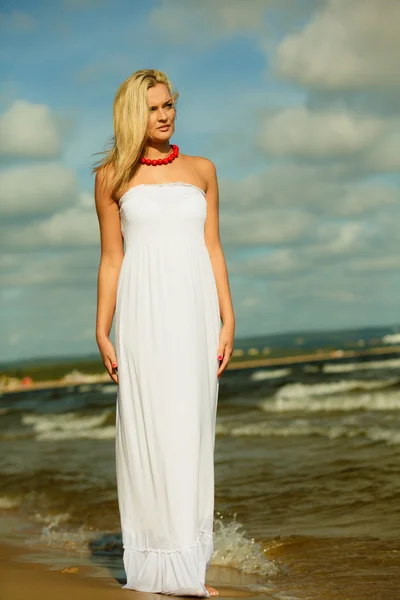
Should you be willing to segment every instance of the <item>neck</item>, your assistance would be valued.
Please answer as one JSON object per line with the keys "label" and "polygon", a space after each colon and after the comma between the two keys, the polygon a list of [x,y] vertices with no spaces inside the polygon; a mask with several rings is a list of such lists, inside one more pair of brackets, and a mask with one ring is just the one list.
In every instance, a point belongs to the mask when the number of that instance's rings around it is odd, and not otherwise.
{"label": "neck", "polygon": [[143,154],[146,158],[154,159],[163,158],[167,156],[171,153],[171,145],[168,139],[162,142],[157,142],[148,140],[145,146]]}

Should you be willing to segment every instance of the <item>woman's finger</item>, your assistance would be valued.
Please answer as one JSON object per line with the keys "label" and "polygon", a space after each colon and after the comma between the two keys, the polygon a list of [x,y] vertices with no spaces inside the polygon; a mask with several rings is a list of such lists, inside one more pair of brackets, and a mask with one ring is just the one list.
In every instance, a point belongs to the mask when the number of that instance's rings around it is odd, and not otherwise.
{"label": "woman's finger", "polygon": [[110,377],[114,382],[118,384],[118,367],[116,361],[117,360],[112,360],[112,358],[108,356],[107,355],[107,358],[104,362],[106,369],[108,372]]}
{"label": "woman's finger", "polygon": [[224,370],[228,362],[228,358],[226,354],[225,354],[221,363],[218,370],[218,376],[220,376]]}
{"label": "woman's finger", "polygon": [[228,346],[226,346],[224,351],[222,363],[220,365],[218,371],[218,377],[220,377],[220,376],[225,369],[228,364],[232,353],[229,349]]}
{"label": "woman's finger", "polygon": [[118,374],[114,372],[111,373],[109,372],[110,377],[114,382],[118,384]]}

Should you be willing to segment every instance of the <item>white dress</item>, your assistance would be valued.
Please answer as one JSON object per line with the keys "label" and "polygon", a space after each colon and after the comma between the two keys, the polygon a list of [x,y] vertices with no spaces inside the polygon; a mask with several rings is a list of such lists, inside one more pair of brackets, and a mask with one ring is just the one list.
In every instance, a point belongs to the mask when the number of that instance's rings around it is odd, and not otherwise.
{"label": "white dress", "polygon": [[207,202],[203,190],[191,184],[175,182],[160,184],[141,184],[130,188],[120,200],[121,231],[124,237],[125,253],[118,281],[115,321],[115,342],[119,379],[116,416],[116,467],[118,496],[124,553],[123,558],[127,578],[126,589],[177,595],[210,596],[205,586],[205,574],[213,553],[214,473],[214,443],[219,384],[217,373],[219,333],[221,324],[216,284],[204,236]]}

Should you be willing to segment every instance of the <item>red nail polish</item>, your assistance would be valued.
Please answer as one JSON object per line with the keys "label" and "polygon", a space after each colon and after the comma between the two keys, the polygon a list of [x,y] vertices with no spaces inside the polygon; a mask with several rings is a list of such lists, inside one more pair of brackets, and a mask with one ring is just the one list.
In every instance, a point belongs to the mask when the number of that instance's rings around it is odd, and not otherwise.
{"label": "red nail polish", "polygon": [[218,355],[218,359],[221,360],[223,358],[222,355]]}

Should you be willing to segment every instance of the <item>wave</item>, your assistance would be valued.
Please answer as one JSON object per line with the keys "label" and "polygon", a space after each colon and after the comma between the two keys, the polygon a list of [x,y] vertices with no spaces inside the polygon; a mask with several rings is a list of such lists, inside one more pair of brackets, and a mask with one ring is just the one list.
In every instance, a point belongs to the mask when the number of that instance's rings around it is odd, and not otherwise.
{"label": "wave", "polygon": [[350,423],[344,423],[337,425],[328,425],[314,424],[304,419],[298,419],[286,425],[272,425],[268,422],[256,422],[238,426],[230,426],[226,424],[217,424],[216,435],[229,435],[235,437],[263,437],[267,438],[276,437],[310,437],[315,436],[324,437],[333,440],[344,438],[364,437],[372,442],[384,442],[390,446],[395,446],[400,445],[400,431],[397,429],[390,429],[377,426],[369,427],[361,426],[357,427]]}
{"label": "wave", "polygon": [[115,425],[103,426],[113,413],[113,409],[107,409],[98,414],[90,415],[82,415],[72,412],[61,414],[38,415],[26,414],[22,415],[22,423],[32,427],[35,434],[35,439],[39,441],[48,441],[74,439],[112,439],[115,435]]}
{"label": "wave", "polygon": [[116,387],[114,383],[110,383],[112,384],[107,384],[102,386],[99,391],[100,391],[100,393],[108,395],[112,395],[117,394]]}
{"label": "wave", "polygon": [[233,515],[233,519],[224,523],[222,514],[217,511],[218,518],[214,519],[214,552],[211,565],[230,567],[236,568],[243,573],[249,574],[272,575],[277,574],[279,570],[276,562],[267,559],[266,555],[261,543],[256,542],[254,538],[249,539],[244,529],[242,524],[236,521],[236,514]]}
{"label": "wave", "polygon": [[1,496],[0,499],[0,510],[11,510],[20,506],[22,501],[21,497]]}
{"label": "wave", "polygon": [[264,370],[258,370],[251,374],[250,380],[255,381],[260,381],[270,379],[275,379],[284,377],[291,374],[292,370],[288,368],[282,368],[284,369]]}
{"label": "wave", "polygon": [[395,359],[384,360],[376,361],[371,361],[355,362],[334,364],[330,363],[323,366],[322,371],[325,373],[344,373],[365,370],[375,370],[392,369],[396,369],[400,367],[400,357]]}
{"label": "wave", "polygon": [[367,381],[358,380],[340,381],[327,383],[307,384],[298,383],[288,384],[280,388],[273,397],[266,398],[258,404],[259,408],[265,412],[270,413],[303,412],[307,413],[314,412],[345,412],[365,410],[372,411],[395,411],[400,410],[400,389],[391,389],[399,383],[399,378],[383,381],[379,380]]}
{"label": "wave", "polygon": [[318,399],[314,399],[310,397],[306,397],[290,399],[280,398],[273,400],[268,399],[260,403],[259,406],[263,411],[270,413],[304,412],[304,413],[331,412],[350,412],[363,410],[372,411],[396,411],[400,410],[400,392],[391,395],[387,393],[363,394],[352,396],[335,396]]}
{"label": "wave", "polygon": [[[214,553],[210,566],[221,566],[234,568],[243,573],[247,574],[272,575],[277,574],[279,570],[276,562],[267,558],[261,543],[248,536],[242,524],[236,521],[236,513],[231,520],[224,519],[218,511],[214,520]],[[35,519],[41,526],[40,534],[36,539],[26,540],[29,545],[42,545],[66,548],[72,551],[88,555],[95,547],[96,553],[109,554],[122,554],[122,540],[120,532],[108,533],[97,531],[83,525],[77,531],[65,527],[65,523],[68,519],[68,513],[56,515],[47,515],[37,514]]]}
{"label": "wave", "polygon": [[307,397],[317,397],[336,394],[340,394],[344,392],[382,389],[394,386],[400,382],[400,378],[392,378],[385,380],[359,380],[355,379],[349,380],[341,380],[332,382],[318,383],[313,384],[295,383],[287,384],[280,388],[277,394],[278,397],[288,399]]}

